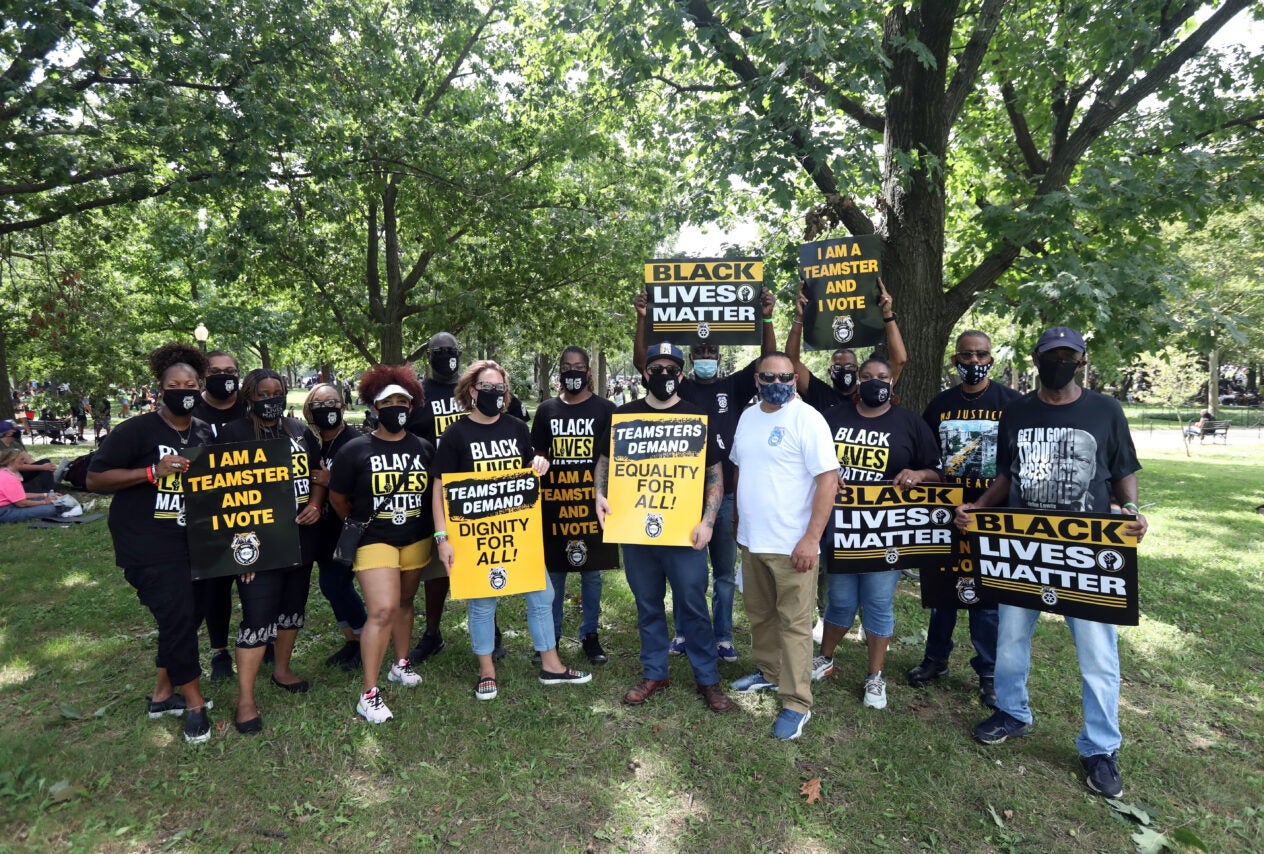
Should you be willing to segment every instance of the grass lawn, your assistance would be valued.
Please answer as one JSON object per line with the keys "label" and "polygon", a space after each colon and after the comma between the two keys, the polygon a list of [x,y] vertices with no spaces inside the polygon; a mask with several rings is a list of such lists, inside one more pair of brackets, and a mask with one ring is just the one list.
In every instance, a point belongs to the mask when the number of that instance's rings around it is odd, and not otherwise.
{"label": "grass lawn", "polygon": [[[1037,724],[1028,738],[987,749],[969,739],[969,728],[985,715],[976,698],[963,619],[949,680],[924,690],[909,689],[902,673],[920,660],[926,619],[914,585],[902,580],[888,670],[890,705],[880,713],[860,707],[864,648],[852,638],[840,648],[838,676],[817,685],[815,714],[799,743],[771,739],[775,696],[736,696],[736,713],[715,717],[694,694],[687,662],[673,658],[674,687],[637,710],[621,705],[622,692],[639,677],[634,606],[621,573],[607,573],[601,636],[612,657],[590,685],[543,688],[535,680],[521,599],[501,606],[510,657],[500,664],[501,698],[486,704],[473,698],[474,666],[461,603],[449,604],[444,626],[448,649],[421,667],[424,684],[411,693],[382,681],[395,721],[372,728],[353,713],[359,677],[326,669],[321,663],[341,642],[327,605],[314,584],[295,669],[314,684],[308,695],[292,696],[261,683],[258,692],[266,729],[262,737],[242,738],[230,725],[235,688],[204,682],[218,727],[209,745],[186,747],[176,719],[147,720],[141,703],[153,684],[154,624],[114,565],[104,522],[67,529],[0,528],[0,850],[380,850],[458,848],[480,851],[1131,851],[1137,823],[1084,788],[1074,743],[1081,721],[1074,648],[1060,619],[1043,619],[1036,636],[1031,688]],[[1152,526],[1142,551],[1142,623],[1121,631],[1124,803],[1145,812],[1153,829],[1221,851],[1264,850],[1264,516],[1264,445],[1203,446],[1189,459],[1172,426],[1141,443],[1141,492]],[[750,672],[749,639],[740,595],[736,607],[739,663],[721,666],[725,682]],[[567,631],[578,623],[577,580],[567,590]],[[577,642],[563,640],[563,660],[583,663]],[[800,788],[819,779],[820,800],[809,804]]]}

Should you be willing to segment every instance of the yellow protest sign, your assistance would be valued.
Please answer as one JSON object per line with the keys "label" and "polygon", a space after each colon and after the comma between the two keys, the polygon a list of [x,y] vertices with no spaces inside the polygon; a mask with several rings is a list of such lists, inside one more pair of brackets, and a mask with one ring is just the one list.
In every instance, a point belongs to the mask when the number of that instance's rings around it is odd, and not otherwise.
{"label": "yellow protest sign", "polygon": [[545,585],[539,478],[530,468],[503,472],[450,473],[443,477],[445,526],[456,557],[451,573],[451,596],[458,599],[493,597],[543,590]]}
{"label": "yellow protest sign", "polygon": [[701,518],[704,488],[707,426],[707,416],[663,413],[616,414],[612,416],[608,500],[611,510],[605,521],[605,542],[650,545],[691,545],[693,531]]}

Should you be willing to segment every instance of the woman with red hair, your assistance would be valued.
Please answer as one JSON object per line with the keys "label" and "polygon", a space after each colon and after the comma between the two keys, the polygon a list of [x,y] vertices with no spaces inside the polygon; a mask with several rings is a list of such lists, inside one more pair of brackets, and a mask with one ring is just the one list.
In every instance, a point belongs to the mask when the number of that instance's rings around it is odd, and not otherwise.
{"label": "woman with red hair", "polygon": [[371,433],[351,440],[340,450],[330,469],[329,500],[340,518],[367,522],[351,567],[361,587],[368,615],[360,639],[364,686],[355,710],[369,722],[379,724],[394,717],[381,698],[377,683],[388,642],[393,643],[396,657],[387,679],[413,689],[422,679],[412,668],[407,655],[414,614],[413,603],[420,581],[420,569],[430,561],[434,528],[430,500],[431,478],[429,468],[436,449],[431,443],[406,431],[412,407],[423,403],[424,393],[411,366],[376,366],[364,374],[359,385],[360,398],[374,408],[379,423]]}

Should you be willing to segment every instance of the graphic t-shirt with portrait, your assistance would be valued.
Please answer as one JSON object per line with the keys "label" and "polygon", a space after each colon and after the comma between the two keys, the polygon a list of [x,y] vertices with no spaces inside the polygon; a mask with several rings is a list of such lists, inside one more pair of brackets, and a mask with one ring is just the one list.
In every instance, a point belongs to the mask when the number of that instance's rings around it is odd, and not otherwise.
{"label": "graphic t-shirt with portrait", "polygon": [[[339,449],[330,466],[330,490],[346,496],[351,500],[351,518],[364,519],[368,510],[370,522],[359,544],[383,543],[398,547],[406,546],[431,536],[434,532],[431,504],[431,468],[435,452],[433,444],[407,433],[400,441],[389,441],[367,434],[353,438]],[[396,484],[401,476],[407,479],[396,492]]]}
{"label": "graphic t-shirt with portrait", "polygon": [[1001,413],[1007,405],[1022,396],[1018,391],[991,381],[979,396],[968,399],[960,385],[942,392],[929,403],[922,417],[938,437],[945,481],[963,487],[965,501],[973,501],[989,487],[996,475],[997,428]]}

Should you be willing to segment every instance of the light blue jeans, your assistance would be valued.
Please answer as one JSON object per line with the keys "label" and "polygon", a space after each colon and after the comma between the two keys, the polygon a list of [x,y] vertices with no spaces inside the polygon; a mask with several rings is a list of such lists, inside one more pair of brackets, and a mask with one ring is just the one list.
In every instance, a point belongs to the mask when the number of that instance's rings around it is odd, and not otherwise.
{"label": "light blue jeans", "polygon": [[[525,593],[528,627],[534,650],[542,652],[556,647],[556,637],[553,631],[552,616],[553,588],[546,571],[545,576],[546,587],[542,590]],[[495,642],[495,618],[498,600],[502,597],[468,599],[468,627],[473,650],[476,655],[488,655],[492,653]]]}
{"label": "light blue jeans", "polygon": [[558,572],[548,572],[555,593],[552,605],[552,614],[555,637],[560,638],[563,634],[563,605],[565,598],[566,580],[569,575],[576,575],[580,576],[582,619],[578,635],[580,641],[588,634],[597,632],[599,623],[602,588],[601,570],[590,570],[576,573]]}
{"label": "light blue jeans", "polygon": [[[1076,741],[1080,755],[1085,757],[1113,753],[1120,747],[1122,740],[1118,719],[1120,688],[1120,670],[1117,641],[1117,626],[1067,617],[1065,621],[1076,645],[1082,684],[1082,705],[1084,725]],[[1031,640],[1040,615],[1039,611],[1001,604],[998,609],[999,619],[995,681],[998,709],[1025,723],[1032,723],[1027,684],[1031,663]]]}
{"label": "light blue jeans", "polygon": [[867,573],[830,573],[828,583],[828,605],[824,615],[824,620],[834,626],[849,628],[854,625],[858,608],[863,610],[863,622],[865,634],[877,637],[892,637],[895,628],[894,607],[894,593],[901,574],[897,569]]}
{"label": "light blue jeans", "polygon": [[27,507],[18,507],[11,504],[0,508],[0,523],[16,523],[36,519],[56,517],[59,509],[50,504],[48,505],[35,505]]}

